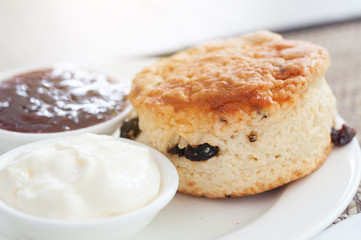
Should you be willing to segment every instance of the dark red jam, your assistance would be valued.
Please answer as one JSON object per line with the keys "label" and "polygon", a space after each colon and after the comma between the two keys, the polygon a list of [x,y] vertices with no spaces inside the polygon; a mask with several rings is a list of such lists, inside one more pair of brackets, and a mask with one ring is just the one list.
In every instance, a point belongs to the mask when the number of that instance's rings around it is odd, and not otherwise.
{"label": "dark red jam", "polygon": [[126,93],[123,85],[109,79],[106,75],[78,69],[74,70],[58,69],[46,69],[15,76],[5,80],[0,83],[0,128],[7,130],[19,132],[40,133],[47,133],[67,131],[78,129],[94,125],[108,120],[125,110],[127,103],[125,97]]}

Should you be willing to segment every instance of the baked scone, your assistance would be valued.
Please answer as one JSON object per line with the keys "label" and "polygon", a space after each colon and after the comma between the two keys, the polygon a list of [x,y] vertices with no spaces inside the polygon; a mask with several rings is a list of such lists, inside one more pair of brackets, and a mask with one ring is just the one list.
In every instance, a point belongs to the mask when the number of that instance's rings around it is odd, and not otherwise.
{"label": "baked scone", "polygon": [[212,198],[218,198],[251,195],[275,188],[300,178],[319,168],[332,149],[330,134],[333,126],[336,114],[335,98],[324,77],[330,62],[328,52],[319,46],[307,42],[282,39],[280,35],[265,31],[261,31],[236,38],[213,41],[179,52],[168,58],[162,59],[138,73],[133,80],[129,98],[139,117],[140,136],[136,139],[157,149],[169,157],[176,167],[180,177],[179,192]]}

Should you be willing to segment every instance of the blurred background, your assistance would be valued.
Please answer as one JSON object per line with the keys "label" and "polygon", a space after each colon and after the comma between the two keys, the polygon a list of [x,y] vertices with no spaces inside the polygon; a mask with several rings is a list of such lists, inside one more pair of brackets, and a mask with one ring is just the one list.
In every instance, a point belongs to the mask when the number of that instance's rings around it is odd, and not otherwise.
{"label": "blurred background", "polygon": [[275,31],[284,31],[357,18],[361,16],[361,0],[207,0],[60,0],[0,0],[0,71],[18,66],[54,62],[96,62],[123,57],[136,56],[149,56],[169,53],[206,40],[228,36],[232,36],[259,29],[269,29]]}

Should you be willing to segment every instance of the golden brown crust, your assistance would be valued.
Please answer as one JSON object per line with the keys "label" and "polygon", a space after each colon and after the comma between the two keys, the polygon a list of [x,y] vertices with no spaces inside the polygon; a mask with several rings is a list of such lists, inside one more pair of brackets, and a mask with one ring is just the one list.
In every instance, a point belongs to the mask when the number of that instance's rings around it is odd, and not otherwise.
{"label": "golden brown crust", "polygon": [[325,73],[329,64],[329,55],[325,49],[307,42],[286,40],[279,35],[265,31],[261,31],[241,37],[209,42],[205,44],[180,52],[168,58],[162,59],[152,66],[146,68],[135,77],[129,98],[136,108],[143,107],[159,112],[169,111],[174,112],[187,112],[207,113],[211,112],[216,115],[231,115],[241,112],[248,114],[255,111],[270,111],[278,108],[287,102],[292,102],[307,89],[309,82]]}
{"label": "golden brown crust", "polygon": [[[323,76],[329,64],[329,57],[327,51],[320,47],[306,42],[285,40],[279,35],[264,31],[237,38],[210,42],[178,53],[169,58],[165,58],[146,68],[134,78],[131,92],[129,98],[139,116],[139,126],[142,131],[137,140],[152,146],[168,156],[176,167],[180,176],[179,191],[197,196],[216,198],[251,195],[275,188],[309,174],[322,164],[331,150],[330,132],[336,112],[335,99]],[[168,150],[177,146],[182,149],[188,146],[197,146],[206,143],[219,148],[219,155],[205,161],[197,162],[191,161],[182,156],[170,154]]]}

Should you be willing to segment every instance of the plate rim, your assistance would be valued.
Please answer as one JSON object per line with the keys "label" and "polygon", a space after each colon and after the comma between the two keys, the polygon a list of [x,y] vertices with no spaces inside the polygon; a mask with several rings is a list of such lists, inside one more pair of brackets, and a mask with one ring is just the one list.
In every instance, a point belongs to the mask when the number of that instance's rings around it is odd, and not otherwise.
{"label": "plate rim", "polygon": [[[331,225],[343,212],[347,207],[353,199],[360,185],[361,175],[361,153],[360,146],[358,141],[355,136],[354,138],[349,144],[343,147],[348,147],[351,151],[349,152],[350,156],[347,161],[353,164],[353,170],[350,175],[348,179],[351,185],[343,192],[342,202],[338,205],[336,209],[333,209],[328,212],[327,216],[324,217],[321,222],[316,223],[313,227],[303,231],[300,235],[294,236],[288,236],[284,239],[311,239]],[[234,239],[237,237],[244,237],[243,231],[247,231],[247,228],[257,228],[262,229],[262,222],[265,217],[273,212],[275,207],[280,200],[284,194],[287,194],[287,190],[292,187],[292,183],[286,186],[285,190],[275,204],[262,215],[258,218],[244,226],[238,229],[228,233],[219,239],[223,240]],[[336,120],[344,124],[344,121],[339,115]],[[341,151],[348,151],[348,149],[341,149]],[[258,236],[251,239],[260,239]],[[281,236],[277,239],[283,239]],[[262,239],[267,236],[264,235]],[[322,169],[316,170],[318,171]],[[270,225],[272,226],[272,222]]]}

